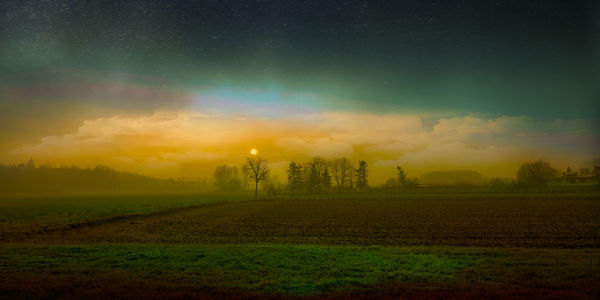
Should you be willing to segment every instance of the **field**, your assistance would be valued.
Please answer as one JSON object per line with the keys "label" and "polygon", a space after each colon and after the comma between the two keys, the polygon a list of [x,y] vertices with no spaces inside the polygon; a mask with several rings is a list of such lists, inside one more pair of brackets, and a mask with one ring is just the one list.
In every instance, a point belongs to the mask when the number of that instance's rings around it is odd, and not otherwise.
{"label": "field", "polygon": [[0,204],[0,297],[11,298],[46,297],[85,298],[105,296],[140,297],[277,298],[300,297],[359,298],[406,297],[423,298],[524,297],[551,298],[600,298],[600,239],[600,195],[596,193],[576,194],[475,194],[337,195],[303,196],[299,199],[278,199],[251,201],[244,194],[82,196],[43,198],[3,198]]}

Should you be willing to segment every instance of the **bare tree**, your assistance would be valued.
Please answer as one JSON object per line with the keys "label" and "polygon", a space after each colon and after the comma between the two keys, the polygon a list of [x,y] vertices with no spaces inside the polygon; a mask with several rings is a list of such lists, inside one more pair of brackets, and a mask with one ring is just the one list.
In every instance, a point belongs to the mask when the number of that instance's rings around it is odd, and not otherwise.
{"label": "bare tree", "polygon": [[305,180],[307,187],[310,192],[319,192],[325,187],[324,176],[329,167],[328,161],[322,158],[317,156],[318,157],[313,157],[311,161],[305,164],[305,174],[306,178]]}
{"label": "bare tree", "polygon": [[331,169],[333,177],[339,190],[343,190],[346,186],[351,185],[351,179],[354,172],[354,168],[350,160],[344,157],[340,158],[334,159],[331,165]]}
{"label": "bare tree", "polygon": [[258,190],[258,186],[259,182],[266,179],[269,171],[266,160],[259,158],[260,157],[253,158],[247,157],[247,163],[243,169],[244,173],[249,179],[255,183],[255,200],[259,199],[258,198],[257,192]]}
{"label": "bare tree", "polygon": [[396,168],[397,169],[398,181],[401,187],[403,187],[406,185],[407,175],[407,170],[402,167],[398,165]]}
{"label": "bare tree", "polygon": [[307,184],[308,190],[311,192],[316,192],[320,191],[321,177],[318,168],[318,166],[313,163],[310,166],[309,174]]}

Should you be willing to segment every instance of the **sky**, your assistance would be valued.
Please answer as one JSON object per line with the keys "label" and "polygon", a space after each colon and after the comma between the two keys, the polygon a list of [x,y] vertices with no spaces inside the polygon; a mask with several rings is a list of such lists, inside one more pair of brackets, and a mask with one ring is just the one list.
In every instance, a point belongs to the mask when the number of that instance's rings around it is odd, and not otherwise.
{"label": "sky", "polygon": [[558,168],[600,165],[600,6],[597,1],[209,1],[50,1],[4,0],[0,4],[0,163],[16,163],[32,158],[39,164],[93,166],[98,164],[157,177],[209,177],[217,164],[242,164],[252,147],[267,159],[274,173],[282,173],[291,160],[306,162],[311,156],[360,158],[369,162],[373,184],[394,176],[395,165],[405,165],[411,177],[435,170],[471,169],[490,177],[512,177],[522,162],[545,158]]}

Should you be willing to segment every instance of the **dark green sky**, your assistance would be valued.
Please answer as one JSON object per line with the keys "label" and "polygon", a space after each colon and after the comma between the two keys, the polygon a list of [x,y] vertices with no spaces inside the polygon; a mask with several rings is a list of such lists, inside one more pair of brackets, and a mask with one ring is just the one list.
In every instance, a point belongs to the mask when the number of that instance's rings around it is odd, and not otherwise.
{"label": "dark green sky", "polygon": [[[38,1],[0,1],[0,78],[6,87],[61,80],[52,70],[75,69],[84,72],[98,72],[94,80],[135,81],[157,80],[163,85],[182,90],[193,90],[202,86],[219,86],[256,89],[267,88],[322,94],[360,101],[347,103],[346,109],[368,109],[381,112],[397,109],[438,112],[448,110],[469,113],[525,115],[541,118],[598,118],[600,97],[599,5],[594,1],[248,1]],[[67,76],[62,80],[75,81],[80,79]],[[342,110],[345,102],[335,102]]]}

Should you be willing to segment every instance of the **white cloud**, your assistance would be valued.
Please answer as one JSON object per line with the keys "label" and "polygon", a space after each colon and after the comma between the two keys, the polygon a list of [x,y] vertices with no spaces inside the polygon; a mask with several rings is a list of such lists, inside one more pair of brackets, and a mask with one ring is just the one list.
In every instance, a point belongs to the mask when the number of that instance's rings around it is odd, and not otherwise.
{"label": "white cloud", "polygon": [[[43,137],[38,144],[23,146],[11,152],[14,157],[20,159],[33,157],[42,162],[89,165],[102,164],[158,176],[171,176],[181,171],[180,165],[197,163],[208,166],[223,163],[241,163],[250,147],[258,147],[261,154],[273,161],[283,164],[290,160],[303,160],[315,155],[327,157],[345,156],[366,159],[376,168],[388,168],[396,164],[429,167],[441,166],[460,168],[467,166],[496,166],[536,156],[542,153],[569,158],[571,148],[565,147],[564,133],[576,133],[580,139],[598,139],[592,123],[584,120],[561,120],[537,121],[527,117],[501,117],[488,119],[471,116],[438,119],[432,126],[426,127],[418,115],[381,115],[362,113],[313,113],[291,117],[224,116],[192,111],[158,112],[149,115],[121,115],[85,121],[74,134]],[[584,153],[586,159],[593,159],[597,149],[596,144],[591,142],[586,144],[591,149],[577,150],[577,155]],[[209,175],[213,170],[207,170],[204,175]],[[180,174],[194,176],[199,174]]]}

